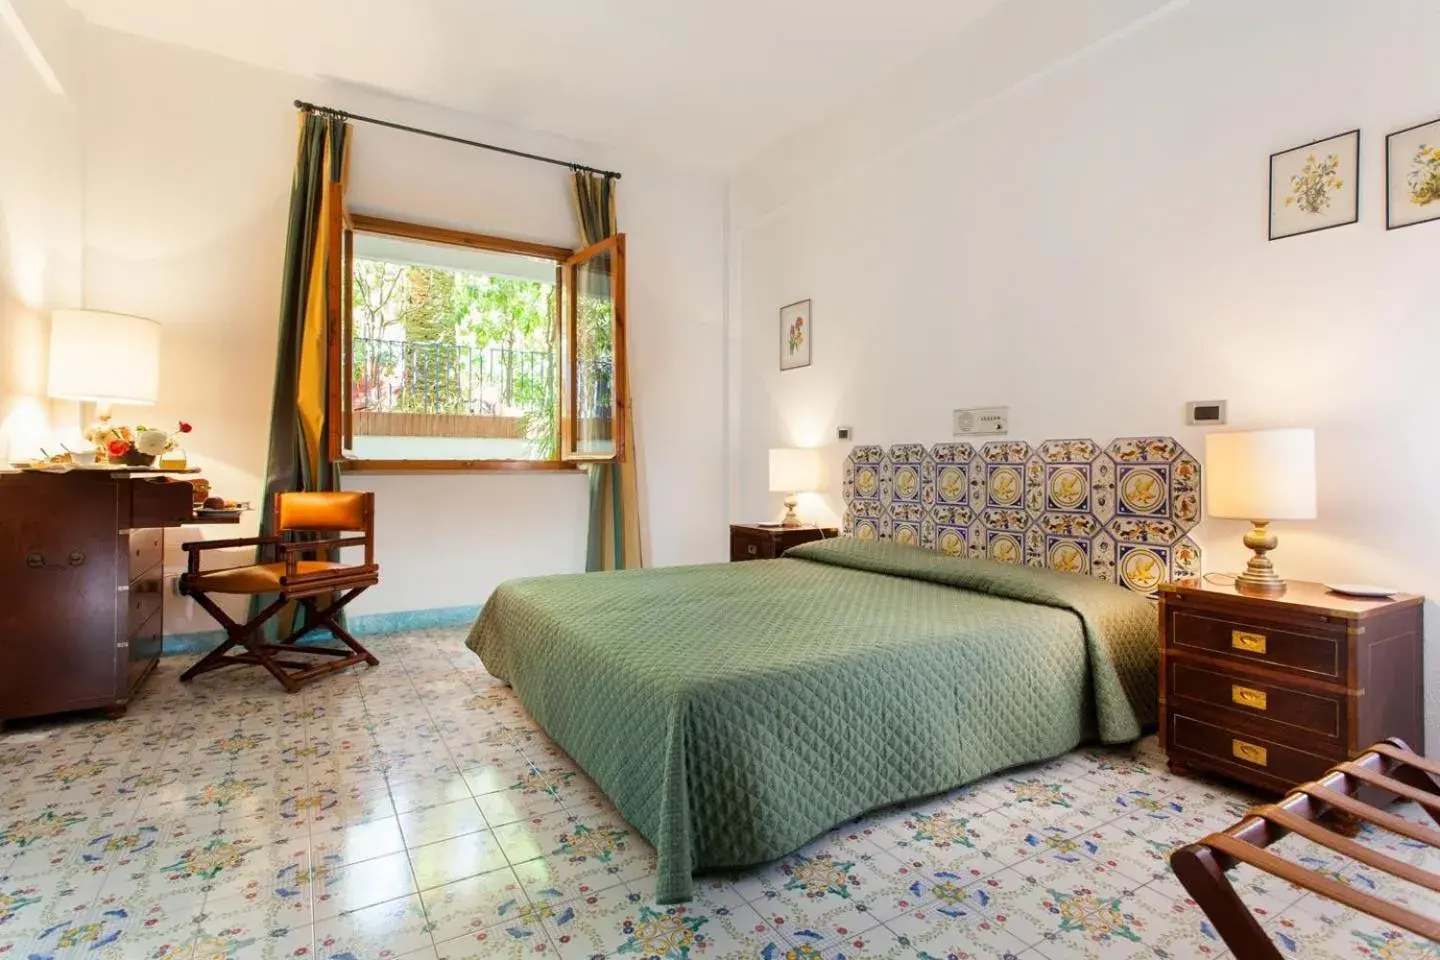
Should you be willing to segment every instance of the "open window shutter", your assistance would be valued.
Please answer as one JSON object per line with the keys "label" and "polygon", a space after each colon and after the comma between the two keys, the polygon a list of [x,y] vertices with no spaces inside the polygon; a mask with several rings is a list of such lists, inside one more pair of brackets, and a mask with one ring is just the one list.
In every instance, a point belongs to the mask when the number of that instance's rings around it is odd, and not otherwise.
{"label": "open window shutter", "polygon": [[626,455],[623,439],[628,400],[625,343],[625,236],[620,233],[575,253],[563,266],[564,282],[561,294],[561,459],[568,461],[622,461]]}
{"label": "open window shutter", "polygon": [[334,215],[321,227],[331,233],[329,249],[338,253],[327,261],[328,304],[327,317],[327,401],[326,418],[329,425],[327,455],[331,462],[338,462],[350,456],[353,446],[353,428],[351,410],[352,384],[352,366],[353,230],[349,214],[343,203],[343,192],[342,203],[338,204]]}

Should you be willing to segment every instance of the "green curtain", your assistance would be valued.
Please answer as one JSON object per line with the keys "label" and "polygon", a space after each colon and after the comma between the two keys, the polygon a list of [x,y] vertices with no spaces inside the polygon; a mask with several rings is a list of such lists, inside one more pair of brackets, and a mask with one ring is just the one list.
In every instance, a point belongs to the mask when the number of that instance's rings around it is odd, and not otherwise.
{"label": "green curtain", "polygon": [[[328,457],[330,432],[340,426],[326,421],[326,377],[325,348],[329,317],[341,308],[334,298],[344,293],[334,281],[340,257],[338,224],[343,203],[349,128],[342,119],[302,109],[287,232],[266,481],[261,524],[262,536],[274,533],[274,494],[292,491],[330,491],[340,489],[339,469]],[[274,599],[258,596],[252,603],[252,614]],[[291,614],[282,614],[281,621],[290,621]]]}
{"label": "green curtain", "polygon": [[[637,475],[638,450],[634,441],[633,404],[626,404],[632,415],[626,418],[623,461],[589,465],[589,522],[587,546],[587,571],[636,568],[643,565]],[[617,233],[615,187],[616,177],[577,170],[574,175],[574,193],[579,224],[586,247]],[[628,383],[615,383],[614,389],[629,399]]]}

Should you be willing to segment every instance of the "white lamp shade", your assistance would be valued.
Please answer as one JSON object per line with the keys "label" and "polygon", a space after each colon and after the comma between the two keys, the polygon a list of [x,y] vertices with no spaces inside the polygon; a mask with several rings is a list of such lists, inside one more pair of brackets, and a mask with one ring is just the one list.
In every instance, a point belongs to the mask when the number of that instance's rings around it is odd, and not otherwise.
{"label": "white lamp shade", "polygon": [[1316,515],[1315,431],[1307,428],[1238,432],[1217,432],[1206,435],[1206,485],[1210,516],[1257,521],[1314,519]]}
{"label": "white lamp shade", "polygon": [[58,310],[52,313],[48,373],[48,392],[51,397],[128,404],[153,404],[158,401],[159,379],[160,325],[153,320],[129,315],[87,310]]}
{"label": "white lamp shade", "polygon": [[814,449],[790,448],[774,448],[769,450],[769,488],[771,492],[799,493],[818,491],[823,485],[823,468],[819,452]]}

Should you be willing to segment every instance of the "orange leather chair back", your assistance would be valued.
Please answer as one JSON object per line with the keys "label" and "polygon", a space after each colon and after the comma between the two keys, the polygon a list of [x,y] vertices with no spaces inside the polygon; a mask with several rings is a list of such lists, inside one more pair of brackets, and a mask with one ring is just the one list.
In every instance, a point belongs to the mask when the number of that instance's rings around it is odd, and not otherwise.
{"label": "orange leather chair back", "polygon": [[277,532],[293,530],[320,531],[370,531],[370,519],[373,514],[373,492],[345,491],[341,492],[298,492],[282,493],[277,497],[276,524]]}

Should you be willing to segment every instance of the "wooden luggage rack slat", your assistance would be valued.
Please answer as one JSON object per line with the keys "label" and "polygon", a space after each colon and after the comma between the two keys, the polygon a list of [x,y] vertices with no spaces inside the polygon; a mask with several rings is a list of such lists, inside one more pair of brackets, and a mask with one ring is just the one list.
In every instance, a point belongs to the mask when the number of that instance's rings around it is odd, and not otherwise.
{"label": "wooden luggage rack slat", "polygon": [[1398,860],[1331,830],[1317,820],[1331,809],[1439,849],[1440,832],[1386,812],[1355,797],[1365,786],[1417,802],[1440,824],[1440,764],[1414,753],[1399,739],[1379,742],[1352,760],[1332,768],[1320,780],[1296,786],[1281,802],[1251,809],[1235,826],[1172,852],[1171,868],[1239,960],[1279,960],[1282,956],[1230,883],[1227,871],[1241,862],[1432,941],[1440,940],[1440,921],[1425,917],[1288,861],[1264,849],[1291,832],[1373,868],[1434,891],[1440,891],[1440,875]]}

